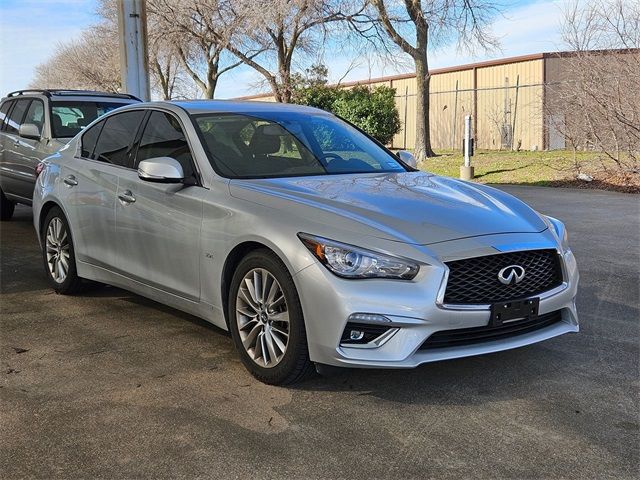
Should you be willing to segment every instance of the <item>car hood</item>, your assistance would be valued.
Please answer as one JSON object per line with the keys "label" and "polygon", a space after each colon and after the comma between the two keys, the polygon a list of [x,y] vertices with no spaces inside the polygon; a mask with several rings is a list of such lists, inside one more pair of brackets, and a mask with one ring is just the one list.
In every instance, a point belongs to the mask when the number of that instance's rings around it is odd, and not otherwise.
{"label": "car hood", "polygon": [[546,230],[546,224],[536,212],[518,199],[494,188],[421,172],[333,175],[329,176],[247,180],[234,180],[229,183],[232,196],[282,210],[309,220],[385,239],[425,245],[468,237],[505,233],[531,233]]}

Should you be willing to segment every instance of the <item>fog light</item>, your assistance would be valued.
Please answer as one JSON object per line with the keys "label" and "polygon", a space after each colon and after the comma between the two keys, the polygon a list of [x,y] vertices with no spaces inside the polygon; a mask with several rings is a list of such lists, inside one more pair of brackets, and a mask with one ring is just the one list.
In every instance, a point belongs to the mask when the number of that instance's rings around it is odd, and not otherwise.
{"label": "fog light", "polygon": [[349,340],[354,341],[359,341],[363,339],[365,335],[365,332],[361,330],[350,330]]}

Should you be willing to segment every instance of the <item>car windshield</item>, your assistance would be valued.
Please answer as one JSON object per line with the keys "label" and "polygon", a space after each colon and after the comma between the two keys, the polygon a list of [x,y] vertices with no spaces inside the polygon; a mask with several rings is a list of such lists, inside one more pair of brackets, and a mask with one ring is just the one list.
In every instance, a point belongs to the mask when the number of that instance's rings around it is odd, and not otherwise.
{"label": "car windshield", "polygon": [[354,173],[406,172],[405,167],[391,154],[367,136],[345,122],[329,114],[301,112],[286,112],[262,113],[258,115],[221,113],[201,114],[194,116],[196,125],[213,167],[218,173],[228,178],[266,178]]}
{"label": "car windshield", "polygon": [[95,119],[115,109],[128,104],[128,103],[90,101],[52,101],[51,106],[52,134],[54,138],[73,137]]}

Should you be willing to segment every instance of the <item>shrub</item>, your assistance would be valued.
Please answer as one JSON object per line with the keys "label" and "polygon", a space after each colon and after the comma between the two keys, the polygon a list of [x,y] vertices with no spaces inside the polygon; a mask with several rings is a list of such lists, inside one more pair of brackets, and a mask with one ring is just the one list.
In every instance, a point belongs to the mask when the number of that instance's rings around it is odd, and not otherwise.
{"label": "shrub", "polygon": [[389,144],[395,134],[400,131],[400,121],[394,98],[395,89],[381,85],[372,89],[364,86],[357,86],[351,89],[343,89],[322,85],[315,85],[298,89],[293,96],[293,102],[327,110],[339,116],[352,123],[379,141],[384,144]]}

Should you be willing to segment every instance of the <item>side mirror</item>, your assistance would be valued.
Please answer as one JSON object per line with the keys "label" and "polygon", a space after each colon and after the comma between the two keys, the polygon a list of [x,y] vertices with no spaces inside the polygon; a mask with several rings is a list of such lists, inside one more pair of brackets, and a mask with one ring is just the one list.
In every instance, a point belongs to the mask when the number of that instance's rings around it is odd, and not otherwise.
{"label": "side mirror", "polygon": [[175,159],[168,157],[157,157],[146,160],[140,162],[138,166],[138,175],[140,179],[151,182],[164,183],[181,183],[184,179],[184,173],[181,164]]}
{"label": "side mirror", "polygon": [[39,129],[36,124],[26,123],[21,125],[20,125],[18,133],[20,137],[37,140],[40,140],[41,134]]}
{"label": "side mirror", "polygon": [[400,150],[398,153],[398,157],[406,164],[414,168],[417,168],[417,162],[413,154],[408,151],[404,150]]}

